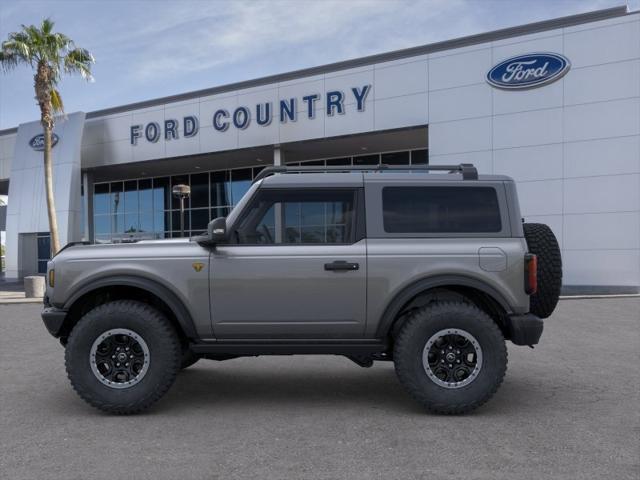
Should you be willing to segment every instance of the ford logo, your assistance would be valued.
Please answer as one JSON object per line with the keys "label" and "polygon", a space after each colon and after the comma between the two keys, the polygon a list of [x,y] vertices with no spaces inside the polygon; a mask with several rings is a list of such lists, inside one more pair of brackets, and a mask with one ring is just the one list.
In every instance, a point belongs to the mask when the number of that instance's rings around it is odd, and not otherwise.
{"label": "ford logo", "polygon": [[487,82],[496,88],[505,89],[525,89],[539,87],[555,81],[565,75],[568,71],[570,67],[570,63],[568,59],[560,54],[550,53],[533,53],[510,58],[501,62],[490,70],[487,75]]}
{"label": "ford logo", "polygon": [[[38,134],[33,137],[29,142],[30,147],[37,151],[44,151],[45,147],[44,134]],[[58,143],[59,137],[54,133],[52,133],[52,140],[51,144],[52,148]]]}

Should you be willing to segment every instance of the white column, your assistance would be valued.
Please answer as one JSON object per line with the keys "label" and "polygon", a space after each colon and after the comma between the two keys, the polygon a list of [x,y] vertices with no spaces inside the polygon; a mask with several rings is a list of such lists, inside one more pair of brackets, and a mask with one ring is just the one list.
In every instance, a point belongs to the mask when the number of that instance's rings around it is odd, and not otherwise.
{"label": "white column", "polygon": [[279,144],[274,146],[274,160],[273,165],[275,166],[279,166],[284,165],[284,153],[281,149]]}
{"label": "white column", "polygon": [[[276,204],[274,209],[275,221],[275,243],[282,243],[282,233],[284,222],[284,212],[281,204]],[[274,145],[274,166],[279,166],[284,165],[284,156],[282,151],[279,145]]]}

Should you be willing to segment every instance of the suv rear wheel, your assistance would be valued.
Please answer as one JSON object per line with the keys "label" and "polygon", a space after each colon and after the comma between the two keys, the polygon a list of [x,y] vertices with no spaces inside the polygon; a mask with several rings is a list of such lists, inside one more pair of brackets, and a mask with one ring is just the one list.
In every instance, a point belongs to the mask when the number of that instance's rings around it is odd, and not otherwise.
{"label": "suv rear wheel", "polygon": [[173,383],[181,365],[181,351],[179,339],[172,325],[162,313],[145,303],[128,300],[121,300],[103,304],[86,313],[73,328],[66,344],[65,359],[68,376],[74,389],[89,404],[103,411],[120,414],[130,414],[139,412],[149,407],[163,396]]}
{"label": "suv rear wheel", "polygon": [[394,356],[395,368],[400,381],[413,397],[433,413],[458,414],[470,412],[483,404],[492,397],[502,382],[507,368],[507,351],[503,335],[494,321],[484,312],[473,305],[462,302],[443,302],[429,305],[414,311],[401,328],[394,345]]}

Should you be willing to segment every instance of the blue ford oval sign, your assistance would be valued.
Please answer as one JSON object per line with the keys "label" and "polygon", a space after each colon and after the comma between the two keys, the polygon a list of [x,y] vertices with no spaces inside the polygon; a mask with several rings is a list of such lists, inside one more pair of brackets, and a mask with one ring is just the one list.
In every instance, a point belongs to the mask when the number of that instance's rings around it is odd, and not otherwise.
{"label": "blue ford oval sign", "polygon": [[560,54],[550,53],[533,53],[510,58],[501,62],[490,70],[487,75],[487,82],[495,87],[503,89],[522,89],[533,88],[545,85],[554,81],[566,74],[570,67],[570,63],[568,59]]}
{"label": "blue ford oval sign", "polygon": [[[38,134],[33,137],[29,142],[29,144],[34,150],[39,151],[44,151],[45,147],[44,134]],[[52,149],[59,141],[59,137],[54,133],[52,133],[51,145]]]}

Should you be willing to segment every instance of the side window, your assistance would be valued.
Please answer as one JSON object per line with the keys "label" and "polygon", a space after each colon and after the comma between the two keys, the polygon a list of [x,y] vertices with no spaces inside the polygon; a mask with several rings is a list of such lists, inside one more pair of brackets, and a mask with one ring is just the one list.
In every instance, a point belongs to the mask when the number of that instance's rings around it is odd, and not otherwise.
{"label": "side window", "polygon": [[502,228],[498,198],[495,189],[491,187],[465,187],[429,186],[425,187],[383,187],[383,210],[384,230],[388,233],[487,233],[500,232]]}
{"label": "side window", "polygon": [[296,190],[265,190],[259,192],[243,214],[234,233],[238,244],[346,244],[354,242],[354,219],[355,191],[351,189],[328,190],[320,189]]}

